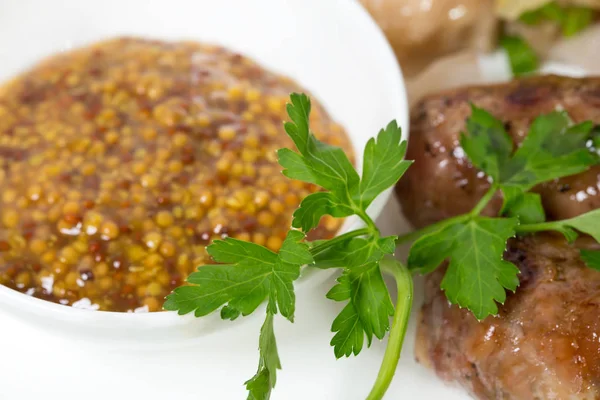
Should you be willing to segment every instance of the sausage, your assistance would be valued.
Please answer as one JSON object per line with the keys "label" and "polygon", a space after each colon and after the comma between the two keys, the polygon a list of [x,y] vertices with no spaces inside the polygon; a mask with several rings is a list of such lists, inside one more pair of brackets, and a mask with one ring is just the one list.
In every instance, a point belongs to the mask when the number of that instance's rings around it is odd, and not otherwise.
{"label": "sausage", "polygon": [[[580,79],[555,76],[536,76],[522,79],[503,84],[460,88],[427,97],[415,106],[411,114],[411,130],[406,158],[415,162],[396,186],[396,193],[406,217],[416,227],[421,227],[471,210],[489,187],[487,177],[470,164],[459,144],[460,133],[465,130],[465,123],[471,112],[470,103],[485,109],[504,122],[507,131],[517,145],[524,139],[531,123],[537,116],[557,110],[566,110],[574,122],[592,121],[600,125],[600,78],[584,78]],[[540,193],[549,220],[569,218],[596,208],[600,206],[600,166],[595,166],[584,173],[539,185],[534,190]],[[483,214],[488,216],[497,215],[503,201],[499,195],[490,202]]]}
{"label": "sausage", "polygon": [[416,353],[418,361],[434,369],[442,379],[458,383],[480,400],[590,400],[600,398],[600,318],[600,272],[587,268],[580,259],[578,250],[559,236],[541,235],[511,241],[504,258],[515,263],[520,270],[520,285],[515,294],[509,294],[497,317],[491,316],[480,322],[467,310],[449,304],[440,288],[443,268],[426,277],[426,300],[422,310],[417,335]]}

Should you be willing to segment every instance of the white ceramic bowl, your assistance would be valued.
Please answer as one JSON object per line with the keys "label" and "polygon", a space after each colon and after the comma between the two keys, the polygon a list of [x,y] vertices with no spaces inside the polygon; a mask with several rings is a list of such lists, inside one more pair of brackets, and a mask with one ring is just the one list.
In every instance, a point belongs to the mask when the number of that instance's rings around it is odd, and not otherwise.
{"label": "white ceramic bowl", "polygon": [[[357,154],[361,154],[366,141],[392,119],[397,119],[407,136],[408,112],[403,80],[392,51],[379,29],[357,2],[345,0],[311,0],[293,1],[271,0],[172,0],[168,2],[140,0],[105,0],[98,2],[67,0],[48,2],[44,0],[0,2],[0,80],[8,79],[45,56],[106,38],[121,35],[136,35],[161,39],[187,39],[220,44],[253,58],[269,69],[291,77],[317,97],[335,119],[347,129]],[[139,314],[88,311],[63,306],[33,298],[0,285],[0,317],[23,318],[34,324],[81,337],[114,341],[128,339],[136,341],[195,336],[234,325],[216,322],[218,315],[200,319],[178,316],[172,312]],[[389,191],[378,198],[370,210],[371,216],[376,217],[389,196]],[[349,220],[344,229],[357,222]]]}

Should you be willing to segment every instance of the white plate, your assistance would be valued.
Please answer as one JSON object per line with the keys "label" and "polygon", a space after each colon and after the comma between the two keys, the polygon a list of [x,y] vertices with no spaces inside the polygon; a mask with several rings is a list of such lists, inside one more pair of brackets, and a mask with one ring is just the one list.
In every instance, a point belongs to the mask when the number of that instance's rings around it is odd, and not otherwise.
{"label": "white plate", "polygon": [[[167,39],[190,39],[221,44],[254,58],[266,67],[292,77],[320,100],[335,119],[346,127],[359,153],[367,139],[393,118],[407,128],[406,100],[400,72],[392,52],[374,23],[356,3],[345,0],[176,0],[167,1],[129,0],[77,1],[2,0],[0,6],[0,79],[6,79],[33,64],[43,56],[115,35],[139,35]],[[0,399],[138,399],[244,399],[242,382],[253,374],[257,364],[257,338],[262,316],[253,316],[231,323],[179,318],[171,313],[148,315],[132,315],[84,312],[43,302],[0,288],[0,341],[5,345],[0,360]],[[297,324],[293,325],[277,320],[282,358],[286,368],[278,383],[277,398],[351,398],[356,396],[354,389],[368,390],[369,384],[356,379],[356,386],[347,383],[346,367],[357,364],[336,362],[329,346],[329,328],[338,305],[325,300],[320,282],[332,283],[331,273],[320,273],[298,289]],[[30,310],[29,316],[21,312],[25,307]],[[164,329],[177,324],[177,330]]]}

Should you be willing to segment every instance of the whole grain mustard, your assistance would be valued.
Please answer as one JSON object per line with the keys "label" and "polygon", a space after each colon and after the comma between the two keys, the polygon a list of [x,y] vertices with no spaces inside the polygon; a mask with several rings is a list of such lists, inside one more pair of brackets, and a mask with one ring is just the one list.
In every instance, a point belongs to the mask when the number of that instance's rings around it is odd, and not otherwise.
{"label": "whole grain mustard", "polygon": [[[288,93],[302,90],[290,79],[268,72],[247,58],[220,47],[188,42],[166,42],[128,38],[118,38],[54,56],[0,87],[0,283],[33,296],[63,304],[115,311],[159,311],[167,294],[199,266],[211,262],[204,247],[215,239],[230,236],[278,249],[290,225],[292,213],[303,198],[317,188],[282,176],[275,150],[293,145],[283,130]],[[311,124],[319,139],[350,151],[349,143],[342,128],[333,122],[319,104],[313,103]],[[340,226],[337,220],[325,218],[311,238],[330,238]]]}

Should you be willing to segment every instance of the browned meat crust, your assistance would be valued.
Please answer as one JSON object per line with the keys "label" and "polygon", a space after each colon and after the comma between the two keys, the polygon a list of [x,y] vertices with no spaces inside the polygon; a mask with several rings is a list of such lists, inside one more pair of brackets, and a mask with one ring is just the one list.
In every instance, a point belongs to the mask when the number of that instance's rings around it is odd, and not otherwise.
{"label": "browned meat crust", "polygon": [[417,357],[419,361],[434,368],[443,379],[457,381],[480,399],[532,400],[600,399],[598,386],[600,378],[600,273],[584,266],[576,249],[568,245],[562,238],[537,236],[514,241],[505,255],[521,269],[521,286],[514,295],[509,296],[498,317],[490,317],[479,323],[467,310],[449,305],[439,286],[443,271],[438,271],[428,278],[426,288],[426,302],[423,306],[417,341]]}
{"label": "browned meat crust", "polygon": [[[577,79],[554,76],[542,76],[519,80],[506,84],[456,89],[424,99],[413,110],[411,120],[411,134],[406,158],[416,160],[396,188],[404,213],[413,225],[421,227],[451,216],[469,211],[488,188],[486,177],[481,174],[466,160],[458,142],[460,133],[465,129],[465,121],[470,113],[470,102],[489,111],[497,117],[503,120],[508,131],[518,144],[526,134],[529,126],[536,116],[559,109],[565,109],[575,122],[590,120],[600,124],[600,78]],[[536,189],[542,194],[545,208],[550,219],[567,218],[600,206],[599,185],[600,167],[594,167],[589,172],[543,185]],[[498,198],[484,211],[487,215],[498,211],[502,200]]]}

